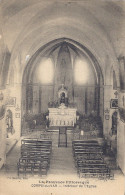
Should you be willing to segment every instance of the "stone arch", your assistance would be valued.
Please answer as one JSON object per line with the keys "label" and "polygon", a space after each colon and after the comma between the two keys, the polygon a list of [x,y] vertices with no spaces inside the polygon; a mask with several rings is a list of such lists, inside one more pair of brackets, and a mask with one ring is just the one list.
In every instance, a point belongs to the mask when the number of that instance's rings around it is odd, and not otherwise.
{"label": "stone arch", "polygon": [[[81,44],[71,39],[65,38],[60,38],[62,39],[58,39],[54,40],[40,48],[39,49],[29,60],[26,67],[25,68],[22,80],[23,87],[25,87],[28,83],[30,87],[30,83],[32,79],[32,72],[33,74],[35,67],[36,69],[36,65],[40,58],[46,54],[44,53],[48,53],[48,51],[54,49],[54,47],[58,47],[61,43],[66,42],[64,43],[70,44],[77,48],[81,53],[86,53],[84,54],[88,57],[92,64],[92,66],[95,71],[95,72],[97,79],[96,83],[97,87],[96,90],[97,90],[95,94],[98,94],[96,98],[95,96],[97,102],[99,103],[96,103],[96,108],[98,111],[98,115],[102,114],[101,115],[102,119],[103,117],[103,101],[102,101],[103,97],[103,91],[100,92],[100,87],[102,91],[103,90],[103,86],[104,82],[103,74],[100,66],[97,60],[90,50]],[[101,108],[100,106],[100,102],[102,102],[102,104]],[[23,95],[23,89],[22,91],[22,97]],[[101,99],[100,97],[101,95]]]}
{"label": "stone arch", "polygon": [[[102,76],[99,78],[100,80],[102,86],[104,83],[104,79],[102,71],[100,65],[95,57],[90,50],[81,44],[71,39],[65,38],[60,38],[62,39],[58,39],[54,40],[40,48],[34,54],[30,59],[28,62],[26,67],[25,68],[24,72],[28,70],[30,66],[30,72],[32,72],[33,69],[39,59],[39,54],[41,58],[43,55],[44,57],[44,53],[48,51],[50,48],[54,48],[54,47],[59,45],[60,43],[64,42],[72,44],[76,47],[83,53],[85,53],[92,63],[93,65],[93,67],[97,73],[98,77],[99,77],[99,74]],[[30,80],[31,74],[29,74],[28,77],[27,82],[31,81]],[[22,84],[25,79],[24,77],[25,77],[23,74]],[[34,65],[32,66],[30,65],[35,61]],[[32,70],[31,69],[32,67]]]}

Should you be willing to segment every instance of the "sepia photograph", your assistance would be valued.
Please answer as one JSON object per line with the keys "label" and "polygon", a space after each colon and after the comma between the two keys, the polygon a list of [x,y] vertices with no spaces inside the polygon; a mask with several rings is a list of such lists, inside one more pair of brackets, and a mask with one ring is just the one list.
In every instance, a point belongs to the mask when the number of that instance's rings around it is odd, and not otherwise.
{"label": "sepia photograph", "polygon": [[0,0],[0,195],[73,195],[77,194],[82,195],[125,195],[125,0],[10,0]]}

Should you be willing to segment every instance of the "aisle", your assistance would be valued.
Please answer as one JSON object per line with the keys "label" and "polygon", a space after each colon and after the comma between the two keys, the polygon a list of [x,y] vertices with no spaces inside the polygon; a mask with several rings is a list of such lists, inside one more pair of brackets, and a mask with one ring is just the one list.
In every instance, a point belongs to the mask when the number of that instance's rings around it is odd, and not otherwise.
{"label": "aisle", "polygon": [[67,133],[67,147],[58,147],[58,132],[53,132],[52,135],[52,144],[53,142],[52,149],[52,155],[50,165],[50,169],[48,175],[50,176],[61,175],[68,175],[77,176],[77,171],[75,167],[72,151],[72,133],[73,132],[69,131]]}
{"label": "aisle", "polygon": [[59,148],[54,147],[53,149],[51,162],[50,165],[49,175],[75,175],[76,177],[77,173],[76,168],[75,168],[73,160],[72,151],[71,147],[69,148]]}

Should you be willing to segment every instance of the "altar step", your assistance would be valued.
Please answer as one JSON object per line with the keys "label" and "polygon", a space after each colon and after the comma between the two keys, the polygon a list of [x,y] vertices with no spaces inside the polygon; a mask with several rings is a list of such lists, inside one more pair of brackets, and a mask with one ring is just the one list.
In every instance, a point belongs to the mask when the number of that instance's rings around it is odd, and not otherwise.
{"label": "altar step", "polygon": [[[46,131],[51,132],[59,132],[59,127],[53,126],[54,127],[48,127],[50,128]],[[73,132],[74,130],[74,128],[72,127],[67,127],[68,132]]]}
{"label": "altar step", "polygon": [[58,142],[58,147],[67,147],[67,128],[65,127],[60,127],[59,129]]}

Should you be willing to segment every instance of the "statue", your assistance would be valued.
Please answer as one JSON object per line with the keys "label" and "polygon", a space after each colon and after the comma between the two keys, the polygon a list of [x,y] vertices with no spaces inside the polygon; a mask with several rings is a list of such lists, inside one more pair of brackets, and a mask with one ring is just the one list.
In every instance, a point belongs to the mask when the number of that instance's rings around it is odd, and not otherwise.
{"label": "statue", "polygon": [[63,105],[68,106],[68,94],[67,90],[64,86],[64,84],[62,84],[62,85],[59,91],[58,90],[59,104],[65,104]]}
{"label": "statue", "polygon": [[65,93],[63,91],[60,98],[60,104],[63,103],[65,104]]}

